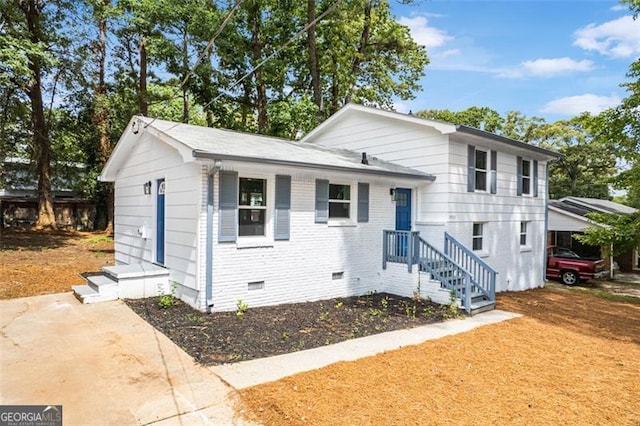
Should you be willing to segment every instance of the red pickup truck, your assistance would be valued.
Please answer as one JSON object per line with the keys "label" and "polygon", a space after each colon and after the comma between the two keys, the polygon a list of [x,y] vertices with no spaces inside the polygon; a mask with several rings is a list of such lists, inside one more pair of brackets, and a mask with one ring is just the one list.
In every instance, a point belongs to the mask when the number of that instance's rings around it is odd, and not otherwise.
{"label": "red pickup truck", "polygon": [[605,268],[605,264],[603,260],[590,258],[582,258],[572,251],[568,249],[550,245],[547,249],[547,259],[546,276],[550,279],[559,279],[564,285],[577,285],[581,280],[598,279],[608,276],[608,272]]}

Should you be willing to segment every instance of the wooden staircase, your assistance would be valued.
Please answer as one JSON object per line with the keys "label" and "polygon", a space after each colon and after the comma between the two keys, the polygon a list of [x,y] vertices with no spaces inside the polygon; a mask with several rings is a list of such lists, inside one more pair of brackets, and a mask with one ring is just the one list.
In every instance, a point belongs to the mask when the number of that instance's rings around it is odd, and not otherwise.
{"label": "wooden staircase", "polygon": [[421,238],[418,231],[384,231],[384,253],[383,266],[388,262],[407,263],[410,272],[412,265],[417,265],[420,271],[429,273],[432,279],[440,282],[441,287],[453,291],[461,307],[470,315],[494,309],[495,305],[495,282],[497,273],[485,262],[445,232],[445,250],[442,252]]}

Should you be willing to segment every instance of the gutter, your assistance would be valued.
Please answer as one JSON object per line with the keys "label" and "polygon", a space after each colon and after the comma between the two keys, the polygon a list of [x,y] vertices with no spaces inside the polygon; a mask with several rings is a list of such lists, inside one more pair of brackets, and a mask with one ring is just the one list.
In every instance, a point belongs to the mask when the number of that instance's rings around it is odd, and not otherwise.
{"label": "gutter", "polygon": [[222,154],[216,154],[193,149],[192,153],[194,158],[199,159],[218,160],[222,160],[244,162],[249,162],[281,166],[306,167],[335,171],[354,173],[370,174],[424,180],[433,182],[436,178],[434,175],[421,173],[400,172],[396,172],[388,170],[359,168],[303,162],[299,162],[288,160],[272,159],[256,157],[250,157]]}
{"label": "gutter", "polygon": [[462,125],[456,125],[456,130],[461,133],[490,139],[514,147],[539,153],[559,160],[563,155],[554,152],[537,146],[528,144],[508,137],[498,135],[468,126]]}

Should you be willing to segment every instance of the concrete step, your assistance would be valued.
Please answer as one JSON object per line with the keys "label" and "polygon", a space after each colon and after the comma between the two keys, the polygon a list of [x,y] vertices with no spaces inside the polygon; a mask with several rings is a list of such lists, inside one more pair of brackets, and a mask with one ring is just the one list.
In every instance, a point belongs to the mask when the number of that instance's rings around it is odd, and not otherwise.
{"label": "concrete step", "polygon": [[113,289],[117,290],[118,283],[113,279],[103,274],[98,275],[93,275],[86,277],[89,286],[96,291],[100,293]]}
{"label": "concrete step", "polygon": [[115,294],[112,292],[100,293],[88,285],[77,285],[72,287],[73,292],[75,296],[79,300],[84,304],[88,304],[114,300],[118,299],[117,288]]}
{"label": "concrete step", "polygon": [[495,308],[495,301],[483,300],[485,301],[474,302],[476,303],[471,303],[470,315],[474,315],[480,313],[492,310]]}

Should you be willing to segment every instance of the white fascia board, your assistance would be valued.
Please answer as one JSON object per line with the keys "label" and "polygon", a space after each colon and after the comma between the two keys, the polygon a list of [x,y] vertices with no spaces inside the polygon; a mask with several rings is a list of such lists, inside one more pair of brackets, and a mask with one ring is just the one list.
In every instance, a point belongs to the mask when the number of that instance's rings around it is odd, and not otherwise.
{"label": "white fascia board", "polygon": [[178,151],[184,162],[193,161],[192,152],[191,148],[153,127],[153,118],[148,123],[144,121],[146,117],[134,116],[130,120],[97,179],[102,182],[114,182],[118,171],[129,155],[135,146],[137,141],[141,140],[145,135],[149,135],[169,145]]}
{"label": "white fascia board", "polygon": [[592,226],[601,228],[606,227],[606,225],[600,224],[590,219],[577,214],[566,211],[567,210],[560,209],[554,206],[548,205],[548,209],[557,213],[583,222],[588,226]]}
{"label": "white fascia board", "polygon": [[342,119],[343,116],[355,113],[362,113],[377,117],[381,117],[427,127],[434,128],[443,134],[450,134],[456,132],[456,126],[450,123],[426,119],[406,114],[353,104],[348,104],[341,109],[304,136],[300,142],[309,142],[313,143],[313,139],[317,136],[333,126]]}

